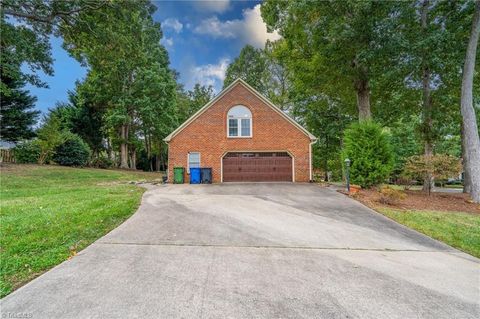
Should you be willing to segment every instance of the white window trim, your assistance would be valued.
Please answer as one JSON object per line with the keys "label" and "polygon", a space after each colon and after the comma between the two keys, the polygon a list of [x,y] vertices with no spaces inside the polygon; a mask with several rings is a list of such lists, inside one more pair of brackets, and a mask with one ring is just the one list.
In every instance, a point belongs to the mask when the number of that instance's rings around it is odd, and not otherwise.
{"label": "white window trim", "polygon": [[[246,118],[237,117],[229,118],[227,112],[227,138],[252,138],[253,136],[252,132],[253,130],[252,121],[252,117]],[[250,131],[248,136],[240,136],[242,135],[234,136],[230,136],[230,130],[229,132],[230,126],[230,120],[233,119],[237,120],[237,131],[240,135],[242,130],[241,121],[243,119],[248,119],[249,121],[249,123]]]}
{"label": "white window trim", "polygon": [[187,174],[190,174],[190,154],[195,153],[199,154],[198,155],[199,161],[199,167],[201,167],[201,152],[195,151],[191,152],[188,152],[187,155]]}

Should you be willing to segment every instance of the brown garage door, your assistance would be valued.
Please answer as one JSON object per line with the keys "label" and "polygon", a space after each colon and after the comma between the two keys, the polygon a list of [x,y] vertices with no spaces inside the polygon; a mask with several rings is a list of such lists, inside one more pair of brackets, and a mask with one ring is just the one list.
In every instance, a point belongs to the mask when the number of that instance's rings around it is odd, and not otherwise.
{"label": "brown garage door", "polygon": [[225,155],[223,159],[223,182],[250,182],[273,181],[292,181],[292,159],[287,152],[269,152],[241,153],[233,152]]}

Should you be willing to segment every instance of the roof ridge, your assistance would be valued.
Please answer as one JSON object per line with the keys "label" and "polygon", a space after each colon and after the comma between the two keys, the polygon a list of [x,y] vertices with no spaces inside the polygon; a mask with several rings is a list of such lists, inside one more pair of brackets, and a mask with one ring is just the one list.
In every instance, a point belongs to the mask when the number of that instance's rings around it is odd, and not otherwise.
{"label": "roof ridge", "polygon": [[287,114],[274,104],[270,100],[264,96],[251,86],[244,80],[240,78],[237,78],[229,85],[218,94],[211,100],[180,125],[180,126],[168,135],[164,140],[167,143],[204,112],[212,105],[232,89],[236,84],[240,83],[246,87],[249,91],[255,95],[282,116],[293,125],[302,132],[306,135],[313,141],[317,140],[317,138]]}

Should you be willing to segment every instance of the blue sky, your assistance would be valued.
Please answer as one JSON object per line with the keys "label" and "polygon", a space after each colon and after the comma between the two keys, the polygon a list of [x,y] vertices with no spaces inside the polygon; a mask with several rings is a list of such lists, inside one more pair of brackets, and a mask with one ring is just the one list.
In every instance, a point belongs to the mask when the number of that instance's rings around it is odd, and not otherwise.
{"label": "blue sky", "polygon": [[[222,86],[226,68],[231,61],[237,56],[244,45],[250,44],[256,47],[263,47],[267,39],[274,40],[278,38],[278,34],[267,33],[265,25],[260,17],[260,1],[152,1],[158,7],[153,17],[156,21],[161,22],[164,35],[162,43],[168,51],[172,68],[180,72],[180,81],[188,90],[197,82],[206,85],[212,85],[217,92]],[[48,89],[29,86],[28,88],[38,99],[36,107],[43,112],[53,107],[57,101],[67,101],[67,91],[74,89],[75,81],[80,80],[86,75],[87,70],[72,58],[61,48],[62,40],[57,38],[52,38],[51,42],[54,61],[54,76],[39,75],[49,85]]]}

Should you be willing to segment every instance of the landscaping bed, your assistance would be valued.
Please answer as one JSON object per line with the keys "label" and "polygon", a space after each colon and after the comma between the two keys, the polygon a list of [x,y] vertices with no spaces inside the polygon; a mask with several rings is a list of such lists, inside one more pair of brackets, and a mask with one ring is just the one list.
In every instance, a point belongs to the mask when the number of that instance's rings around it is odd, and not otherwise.
{"label": "landscaping bed", "polygon": [[351,197],[382,214],[398,222],[458,249],[480,258],[480,205],[472,203],[469,198],[468,194],[458,193],[446,193],[434,192],[429,195],[421,191],[415,191],[411,190],[403,191],[396,191],[400,194],[393,200],[385,200],[385,195],[377,189],[362,189]]}
{"label": "landscaping bed", "polygon": [[450,211],[471,213],[476,214],[480,214],[480,205],[471,202],[468,194],[460,193],[454,193],[432,192],[430,196],[426,193],[419,190],[409,190],[401,191],[406,197],[402,199],[398,199],[392,203],[386,204],[381,203],[382,194],[377,189],[362,189],[359,193],[355,194],[354,198],[364,203],[368,206],[375,208],[380,206],[404,210],[410,209],[417,210]]}
{"label": "landscaping bed", "polygon": [[58,166],[49,166],[4,164],[0,166],[1,178],[0,248],[0,298],[49,269],[74,255],[81,250],[116,227],[135,212],[140,202],[144,189],[131,183],[135,181],[161,181],[163,174],[120,170],[90,169],[71,168]]}

